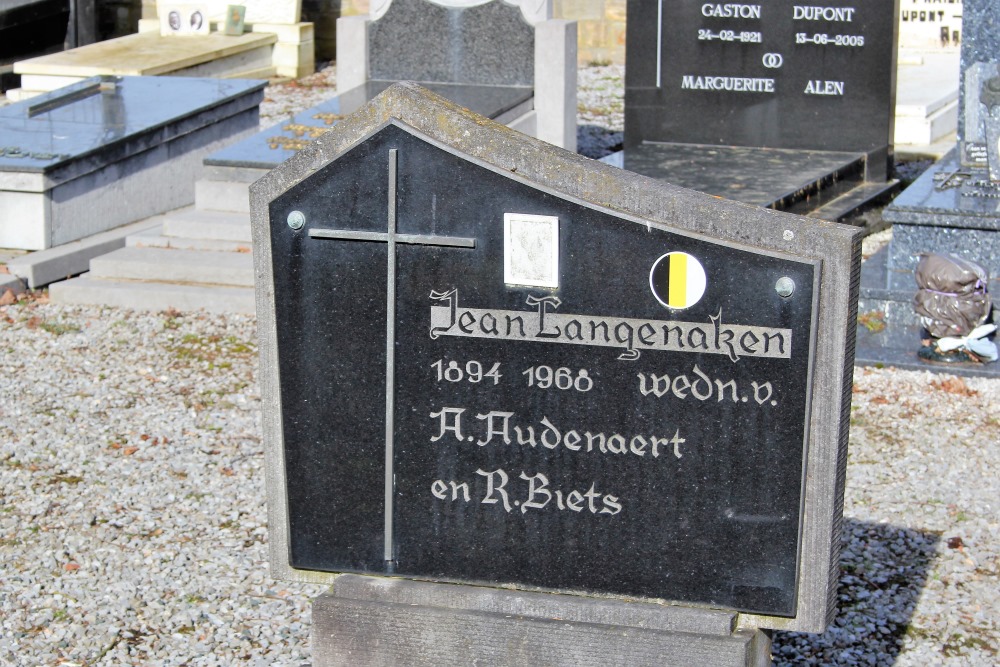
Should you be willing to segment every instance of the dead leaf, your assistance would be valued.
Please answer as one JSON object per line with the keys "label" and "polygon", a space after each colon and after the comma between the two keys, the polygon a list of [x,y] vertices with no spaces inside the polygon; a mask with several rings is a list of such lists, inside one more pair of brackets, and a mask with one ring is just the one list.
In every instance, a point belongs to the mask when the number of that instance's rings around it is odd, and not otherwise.
{"label": "dead leaf", "polygon": [[74,562],[70,562],[63,565],[64,570],[71,572],[76,571],[80,569],[80,565]]}
{"label": "dead leaf", "polygon": [[26,325],[27,329],[36,329],[41,323],[41,318],[37,316],[33,316],[27,320]]}
{"label": "dead leaf", "polygon": [[10,272],[7,266],[3,264],[0,264],[0,274],[8,275],[11,273]]}
{"label": "dead leaf", "polygon": [[221,469],[222,474],[226,476],[233,476],[236,474],[235,473],[232,468],[226,467],[225,467]]}
{"label": "dead leaf", "polygon": [[964,542],[962,538],[958,536],[952,537],[947,540],[947,546],[951,549],[960,549],[964,547]]}
{"label": "dead leaf", "polygon": [[0,299],[0,306],[5,306],[12,305],[18,301],[12,290],[6,289]]}
{"label": "dead leaf", "polygon": [[970,388],[961,377],[947,377],[939,381],[932,381],[931,386],[947,393],[955,394],[965,396],[973,396],[979,394],[976,390]]}
{"label": "dead leaf", "polygon": [[124,456],[130,456],[137,452],[139,448],[135,446],[128,446],[130,447],[126,447],[123,451]]}

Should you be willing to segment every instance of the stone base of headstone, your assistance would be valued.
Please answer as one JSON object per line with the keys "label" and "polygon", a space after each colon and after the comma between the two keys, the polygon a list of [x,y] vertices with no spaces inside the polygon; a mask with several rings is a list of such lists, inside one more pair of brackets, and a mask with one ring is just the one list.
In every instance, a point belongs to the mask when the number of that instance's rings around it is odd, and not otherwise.
{"label": "stone base of headstone", "polygon": [[900,273],[912,274],[921,252],[956,253],[980,264],[987,270],[992,280],[1000,279],[1000,212],[997,207],[1000,196],[1000,183],[990,182],[989,171],[984,167],[966,167],[959,163],[957,148],[928,169],[883,212],[884,219],[893,224],[893,237],[888,260],[890,289],[909,288],[914,283]]}
{"label": "stone base of headstone", "polygon": [[766,631],[736,628],[738,615],[734,612],[615,600],[349,575],[338,577],[332,590],[313,601],[312,663],[315,667],[418,664],[530,664],[579,666],[630,665],[683,665],[687,667],[770,666],[770,636]]}
{"label": "stone base of headstone", "polygon": [[921,326],[911,304],[917,288],[914,273],[921,252],[952,253],[982,265],[990,275],[988,289],[994,299],[994,322],[1000,317],[996,309],[997,296],[1000,292],[1000,214],[996,208],[1000,193],[1000,186],[990,183],[987,169],[963,167],[959,161],[957,148],[926,171],[883,212],[883,218],[894,226],[892,242],[867,260],[862,268],[857,345],[857,363],[939,371],[971,376],[1000,377],[1000,363],[948,365],[929,365],[921,362],[916,355],[920,345]]}

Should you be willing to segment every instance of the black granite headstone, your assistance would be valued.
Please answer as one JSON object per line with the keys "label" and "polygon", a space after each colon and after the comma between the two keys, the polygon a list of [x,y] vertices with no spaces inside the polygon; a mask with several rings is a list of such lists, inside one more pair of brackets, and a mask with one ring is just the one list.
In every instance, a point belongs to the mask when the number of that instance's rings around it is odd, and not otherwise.
{"label": "black granite headstone", "polygon": [[290,527],[290,565],[300,569],[404,575],[438,580],[653,597],[794,617],[817,267],[816,263],[656,228],[547,193],[390,125],[270,203],[275,307]]}
{"label": "black granite headstone", "polygon": [[[710,197],[586,159],[473,114],[414,84],[396,84],[251,186],[272,575],[296,581],[337,582],[316,612],[320,657],[378,633],[382,664],[397,663],[406,646],[450,664],[473,654],[492,664],[524,664],[584,640],[599,656],[626,655],[628,664],[645,664],[649,654],[619,645],[637,627],[674,646],[685,665],[766,665],[766,627],[822,633],[833,617],[846,458],[859,231]],[[578,625],[559,639],[544,631],[554,617]],[[506,640],[484,630],[504,615],[514,618]],[[415,640],[433,616],[441,638]],[[386,612],[394,617],[393,629],[379,630]],[[401,588],[400,577],[431,582]]]}
{"label": "black granite headstone", "polygon": [[[695,189],[759,205],[807,211],[868,183],[866,197],[882,195],[891,163],[895,89],[895,8],[893,3],[833,0],[812,6],[789,0],[755,4],[716,3],[688,0],[650,2],[631,0],[628,5],[624,167]],[[854,207],[845,205],[839,216]]]}

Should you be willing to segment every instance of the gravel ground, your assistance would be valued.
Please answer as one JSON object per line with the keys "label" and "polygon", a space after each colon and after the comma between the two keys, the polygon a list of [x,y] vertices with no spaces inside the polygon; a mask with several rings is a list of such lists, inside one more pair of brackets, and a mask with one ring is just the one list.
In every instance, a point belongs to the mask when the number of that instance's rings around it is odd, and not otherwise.
{"label": "gravel ground", "polygon": [[[34,666],[147,665],[303,665],[309,663],[309,601],[322,587],[272,581],[268,574],[254,318],[56,306],[34,299],[0,306],[0,664]],[[822,636],[777,633],[773,652],[777,665],[998,665],[1000,647],[1000,381],[881,369],[856,370],[839,613],[832,628]],[[621,130],[621,67],[581,69],[580,122]],[[266,123],[278,122],[331,94],[334,72],[329,68],[302,81],[270,87],[262,112]],[[866,253],[889,236],[887,232],[869,242]]]}

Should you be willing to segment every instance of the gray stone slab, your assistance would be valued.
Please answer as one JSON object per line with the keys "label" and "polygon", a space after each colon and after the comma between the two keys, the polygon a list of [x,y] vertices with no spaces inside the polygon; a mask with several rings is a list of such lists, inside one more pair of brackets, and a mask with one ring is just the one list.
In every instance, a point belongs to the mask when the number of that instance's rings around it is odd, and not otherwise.
{"label": "gray stone slab", "polygon": [[977,100],[967,100],[968,92],[965,82],[966,72],[976,63],[997,63],[1000,55],[1000,5],[993,0],[964,0],[962,10],[962,36],[959,93],[958,136],[960,142],[966,140],[971,128],[966,127],[967,118],[966,107]]}
{"label": "gray stone slab", "polygon": [[392,0],[387,13],[369,26],[370,45],[369,50],[370,78],[378,80],[432,82],[471,83],[482,85],[532,86],[534,79],[534,29],[524,18],[520,9],[500,0],[495,0],[471,7],[444,7],[425,0]]}
{"label": "gray stone slab", "polygon": [[17,275],[4,274],[0,274],[0,297],[9,290],[15,294],[19,294],[25,291],[26,288],[24,283]]}
{"label": "gray stone slab", "polygon": [[581,598],[577,596],[519,591],[504,591],[483,587],[443,585],[427,582],[344,574],[336,579],[334,589],[335,597],[406,605],[423,604],[436,607],[471,610],[515,616],[528,616],[559,619],[572,622],[593,623],[662,631],[729,636],[736,630],[738,615],[734,612],[661,604],[638,604],[615,599]]}
{"label": "gray stone slab", "polygon": [[251,238],[249,215],[233,212],[190,209],[167,216],[163,222],[163,233],[168,236],[183,237],[194,239],[210,239],[242,242],[249,245]]}
{"label": "gray stone slab", "polygon": [[[354,589],[350,595],[326,594],[313,601],[313,664],[324,667],[343,665],[459,664],[591,666],[619,665],[623,667],[670,664],[698,667],[763,667],[770,664],[768,635],[762,631],[735,630],[728,626],[724,632],[711,632],[712,616],[730,617],[718,612],[686,610],[690,614],[701,614],[706,626],[694,634],[666,628],[673,610],[640,603],[610,603],[605,601],[548,595],[542,609],[522,609],[522,593],[425,583],[420,587],[441,589],[437,593],[417,592],[405,602],[390,601],[380,594],[367,598]],[[380,586],[394,588],[415,584],[391,582]],[[646,623],[657,614],[664,622]],[[464,596],[475,595],[477,605]],[[451,598],[452,604],[434,604]]]}
{"label": "gray stone slab", "polygon": [[[384,130],[408,135],[470,164],[552,197],[623,218],[622,225],[639,224],[651,234],[669,231],[778,257],[790,257],[816,266],[815,333],[824,343],[811,348],[806,434],[808,455],[805,465],[794,617],[739,613],[738,626],[744,628],[762,627],[821,632],[832,617],[838,578],[838,564],[860,259],[860,234],[849,227],[802,218],[724,200],[625,172],[566,152],[492,123],[412,84],[397,84],[254,184],[251,193],[262,362],[262,386],[272,572],[276,577],[304,581],[333,581],[334,574],[291,567],[287,472],[282,421],[282,390],[278,384],[278,333],[272,232],[286,234],[286,219],[271,220],[273,202],[302,183]],[[348,640],[368,636],[351,628],[385,629],[386,618],[401,611],[384,603],[338,600],[330,616],[350,623],[346,626],[335,621],[330,627]],[[442,627],[442,641],[423,643],[453,646],[465,617],[426,606],[405,619],[412,629]],[[548,633],[531,622],[511,625],[510,638],[530,632],[532,643],[543,647]],[[481,612],[468,612],[484,627],[500,620],[492,616],[481,624]],[[406,642],[411,633],[402,633],[392,641]],[[561,647],[573,644],[565,637]]]}
{"label": "gray stone slab", "polygon": [[100,304],[115,307],[152,311],[175,309],[183,311],[202,310],[209,312],[254,314],[254,289],[249,287],[213,286],[171,283],[156,283],[129,281],[101,280],[85,274],[71,280],[54,283],[49,290],[50,300],[54,303],[72,305]]}
{"label": "gray stone slab", "polygon": [[169,282],[246,287],[253,285],[252,257],[247,253],[204,251],[194,251],[174,249],[125,247],[91,260],[90,277],[108,280],[128,280]]}
{"label": "gray stone slab", "polygon": [[26,254],[10,261],[7,266],[11,272],[21,278],[33,289],[45,286],[49,284],[87,271],[91,260],[114,250],[124,247],[128,236],[158,226],[159,220],[154,218],[141,221],[89,236],[84,239],[46,250]]}

